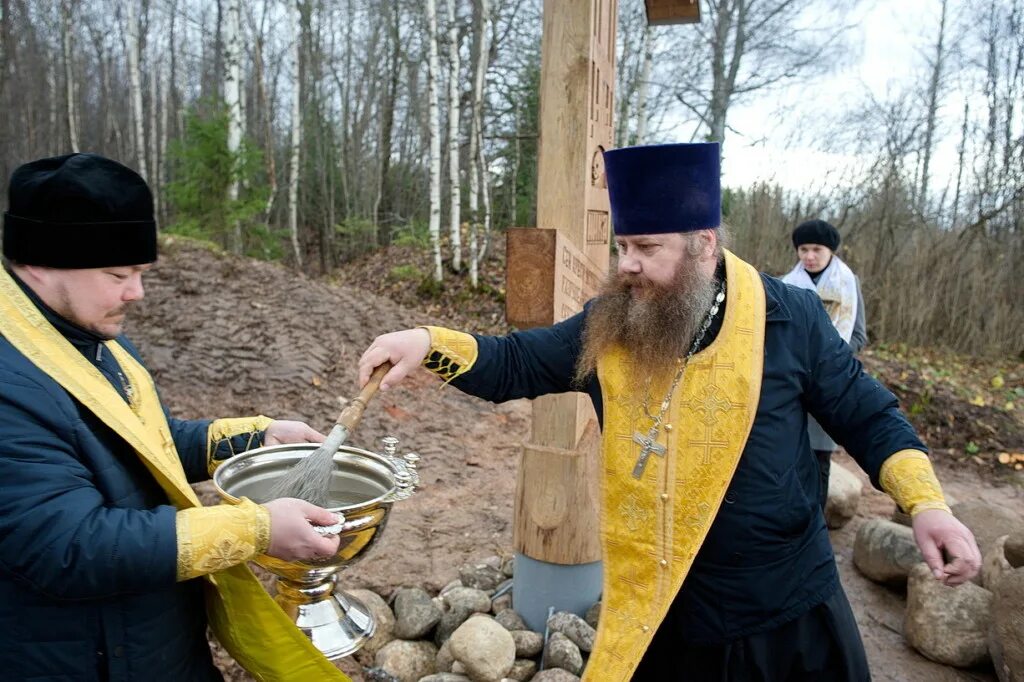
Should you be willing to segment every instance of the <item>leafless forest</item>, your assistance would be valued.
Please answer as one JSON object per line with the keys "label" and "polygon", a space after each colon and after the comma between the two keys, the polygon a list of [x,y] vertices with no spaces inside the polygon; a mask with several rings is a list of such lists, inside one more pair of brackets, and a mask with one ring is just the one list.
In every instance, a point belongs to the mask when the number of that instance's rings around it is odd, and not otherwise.
{"label": "leafless forest", "polygon": [[[324,275],[391,243],[417,244],[433,253],[433,268],[422,276],[440,287],[453,276],[476,280],[478,262],[507,226],[534,225],[542,0],[0,0],[0,171],[5,179],[24,160],[78,150],[100,152],[137,168],[154,186],[162,229],[214,242],[225,248]],[[792,122],[782,129],[790,142],[855,161],[822,173],[820,184],[801,190],[774,183],[728,188],[723,209],[739,254],[776,275],[794,263],[788,235],[799,220],[821,216],[835,223],[844,237],[843,255],[862,279],[872,340],[949,348],[969,353],[1017,355],[1024,344],[1024,0],[934,0],[904,37],[917,50],[913,78],[878,97],[850,79],[847,96],[823,103],[815,84],[841,74],[857,51],[858,4],[833,0],[702,0],[703,22],[683,27],[646,27],[641,0],[619,0],[616,144],[720,139],[724,154],[757,141],[732,124],[735,107],[764,102],[764,117]],[[954,149],[954,163],[938,163],[941,149]]]}

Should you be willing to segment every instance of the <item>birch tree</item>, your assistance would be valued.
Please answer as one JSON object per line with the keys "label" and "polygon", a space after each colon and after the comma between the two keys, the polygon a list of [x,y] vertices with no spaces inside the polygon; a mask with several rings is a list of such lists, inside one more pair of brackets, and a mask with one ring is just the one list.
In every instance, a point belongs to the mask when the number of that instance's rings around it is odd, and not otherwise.
{"label": "birch tree", "polygon": [[459,81],[460,76],[459,33],[456,23],[455,0],[447,0],[448,18],[448,55],[449,59],[448,104],[448,147],[449,165],[450,237],[452,253],[452,269],[456,272],[460,272],[462,267],[462,254],[460,220],[461,201],[459,144],[460,122]]}
{"label": "birch tree", "polygon": [[942,0],[940,21],[934,56],[930,64],[931,70],[927,95],[927,108],[921,177],[918,203],[920,207],[926,205],[930,178],[930,165],[935,139],[937,113],[940,103],[940,92],[943,74],[943,68],[946,57],[945,37],[947,14],[947,0]]}
{"label": "birch tree", "polygon": [[65,81],[66,113],[70,148],[72,152],[79,152],[79,136],[76,109],[75,82],[72,65],[73,55],[72,10],[69,0],[64,0],[61,4],[61,39]]}
{"label": "birch tree", "polygon": [[[227,146],[232,172],[228,184],[227,198],[229,206],[234,206],[238,201],[240,190],[240,175],[238,169],[243,128],[242,112],[241,63],[242,44],[241,29],[240,0],[229,0],[227,9],[224,36],[225,51],[224,60],[225,69],[223,86],[225,103],[228,114],[228,125]],[[243,250],[243,240],[241,223],[237,218],[233,218],[230,226],[232,251],[240,254]]]}
{"label": "birch tree", "polygon": [[440,187],[441,166],[439,96],[438,79],[440,70],[437,41],[438,36],[436,6],[435,0],[427,0],[424,4],[427,24],[428,54],[428,110],[430,182],[429,197],[430,197],[429,230],[434,256],[434,280],[439,283],[442,279],[442,262],[440,244],[440,220],[441,216]]}
{"label": "birch tree", "polygon": [[140,50],[141,36],[139,19],[135,0],[125,0],[126,20],[126,54],[128,69],[130,99],[131,103],[132,135],[133,146],[140,175],[148,181],[149,177],[146,160],[145,147],[144,116],[140,64]]}
{"label": "birch tree", "polygon": [[469,237],[469,264],[471,285],[475,288],[479,285],[480,235],[482,224],[480,207],[482,203],[489,215],[489,199],[486,195],[486,166],[483,145],[482,119],[484,92],[484,82],[488,60],[488,42],[489,0],[477,0],[475,11],[476,24],[474,32],[474,74],[471,113],[470,150],[470,164],[469,169],[470,183],[469,206],[471,217]]}
{"label": "birch tree", "polygon": [[645,143],[647,134],[648,116],[647,104],[653,63],[653,39],[651,27],[647,26],[644,30],[643,39],[643,63],[637,89],[637,121],[636,138],[634,144],[641,145]]}
{"label": "birch tree", "polygon": [[288,194],[288,226],[293,254],[297,268],[301,269],[303,264],[298,235],[298,195],[300,151],[302,139],[301,102],[302,89],[300,68],[301,36],[301,11],[297,3],[288,2],[288,22],[290,26],[292,43],[289,55],[292,96]]}

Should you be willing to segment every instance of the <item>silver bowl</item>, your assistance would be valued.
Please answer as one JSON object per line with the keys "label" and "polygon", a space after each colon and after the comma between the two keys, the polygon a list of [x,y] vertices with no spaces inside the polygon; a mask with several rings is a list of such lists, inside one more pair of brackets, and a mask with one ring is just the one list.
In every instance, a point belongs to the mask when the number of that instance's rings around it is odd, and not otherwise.
{"label": "silver bowl", "polygon": [[[382,454],[350,446],[342,446],[334,458],[335,465],[330,490],[330,510],[344,517],[338,525],[321,529],[326,533],[339,535],[338,551],[330,557],[314,561],[286,561],[266,555],[257,556],[254,561],[278,577],[275,600],[328,659],[337,659],[354,653],[373,635],[376,626],[372,614],[360,601],[337,587],[337,575],[341,569],[363,558],[383,532],[392,504],[411,495],[419,481],[416,465],[420,457],[411,453],[401,458],[396,455],[398,439],[386,437]],[[213,483],[224,501],[235,502],[244,497],[263,504],[277,480],[293,466],[318,448],[318,444],[290,444],[263,447],[239,454],[222,463],[214,472]]]}

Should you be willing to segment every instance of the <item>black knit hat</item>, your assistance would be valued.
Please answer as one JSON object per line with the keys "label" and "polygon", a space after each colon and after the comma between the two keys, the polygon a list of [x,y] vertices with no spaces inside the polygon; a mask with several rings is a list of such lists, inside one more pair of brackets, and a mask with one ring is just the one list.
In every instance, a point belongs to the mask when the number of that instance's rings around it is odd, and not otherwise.
{"label": "black knit hat", "polygon": [[3,255],[15,263],[66,269],[137,265],[154,262],[157,258],[157,244],[152,195],[144,179],[130,168],[95,154],[82,153],[42,159],[19,166],[11,176],[8,193],[9,209],[4,215]]}
{"label": "black knit hat", "polygon": [[795,228],[792,234],[794,249],[804,244],[816,244],[825,246],[835,253],[840,243],[840,236],[838,230],[832,225],[824,220],[814,219],[802,223]]}

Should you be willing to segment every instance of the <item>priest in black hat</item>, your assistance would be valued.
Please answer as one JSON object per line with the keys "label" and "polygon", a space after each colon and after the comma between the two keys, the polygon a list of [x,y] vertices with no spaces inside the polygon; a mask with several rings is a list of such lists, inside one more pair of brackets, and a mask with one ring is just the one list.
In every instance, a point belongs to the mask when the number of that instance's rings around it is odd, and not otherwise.
{"label": "priest in black hat", "polygon": [[[387,360],[395,364],[381,385],[393,385],[422,362],[463,391],[497,402],[582,389],[592,398],[603,429],[600,475],[604,585],[599,629],[583,679],[597,681],[818,680],[863,682],[870,675],[852,611],[840,584],[818,494],[818,470],[805,433],[808,413],[819,420],[913,519],[915,537],[936,578],[950,585],[965,582],[978,571],[981,557],[971,532],[950,514],[922,443],[899,410],[894,396],[865,373],[833,326],[817,296],[761,274],[725,248],[721,228],[718,144],[649,145],[604,152],[618,262],[602,293],[579,314],[554,326],[490,338],[431,326],[378,336],[360,359],[360,379]],[[945,564],[941,548],[956,558]]]}
{"label": "priest in black hat", "polygon": [[4,679],[196,681],[222,679],[212,661],[206,637],[208,622],[225,648],[260,680],[346,679],[311,644],[266,594],[244,563],[262,551],[289,560],[332,554],[339,540],[314,534],[309,522],[329,525],[337,521],[332,513],[296,499],[203,508],[189,484],[208,478],[219,459],[264,443],[320,441],[324,437],[302,423],[257,417],[183,421],[169,417],[135,348],[121,333],[126,314],[143,295],[142,275],[158,257],[151,191],[137,172],[95,154],[73,154],[26,163],[12,174],[3,233],[3,267],[0,271],[0,631],[0,674]]}

